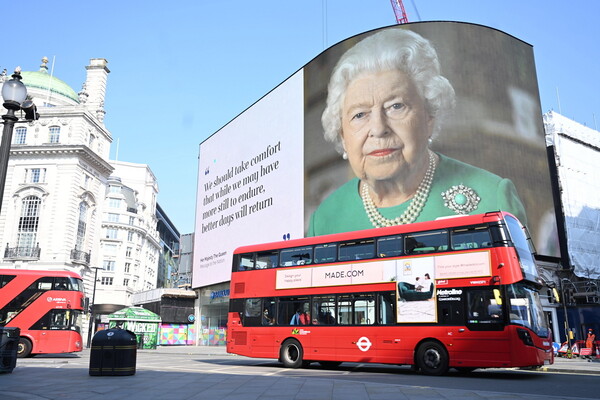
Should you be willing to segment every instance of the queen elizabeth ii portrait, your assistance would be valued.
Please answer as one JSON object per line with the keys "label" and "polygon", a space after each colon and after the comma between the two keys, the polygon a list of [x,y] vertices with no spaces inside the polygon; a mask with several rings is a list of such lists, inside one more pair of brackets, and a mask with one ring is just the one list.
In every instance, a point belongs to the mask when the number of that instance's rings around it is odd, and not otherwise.
{"label": "queen elizabeth ii portrait", "polygon": [[307,235],[312,236],[424,221],[452,215],[475,214],[498,210],[509,211],[527,225],[525,209],[513,182],[509,179],[450,157],[431,148],[437,138],[445,134],[444,118],[451,114],[456,100],[455,91],[451,82],[441,74],[437,51],[429,41],[411,30],[401,28],[389,28],[377,32],[360,41],[344,52],[332,71],[327,90],[326,104],[321,119],[325,140],[331,143],[349,165],[353,176],[325,198],[311,215]]}

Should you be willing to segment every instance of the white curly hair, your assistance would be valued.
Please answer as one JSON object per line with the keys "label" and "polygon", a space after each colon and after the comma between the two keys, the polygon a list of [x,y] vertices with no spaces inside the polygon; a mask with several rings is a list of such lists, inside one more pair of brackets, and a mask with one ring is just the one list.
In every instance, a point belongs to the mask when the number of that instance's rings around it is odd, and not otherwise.
{"label": "white curly hair", "polygon": [[455,95],[453,87],[447,79],[440,75],[440,67],[437,54],[430,42],[418,34],[403,28],[388,28],[364,39],[344,53],[333,70],[328,87],[328,93],[326,105],[322,118],[325,139],[335,144],[338,151],[343,152],[341,141],[342,109],[347,87],[356,77],[366,72],[376,72],[388,70],[399,70],[405,73],[412,79],[420,94],[425,100],[427,110],[434,119],[433,135],[438,134],[443,117],[455,104]]}

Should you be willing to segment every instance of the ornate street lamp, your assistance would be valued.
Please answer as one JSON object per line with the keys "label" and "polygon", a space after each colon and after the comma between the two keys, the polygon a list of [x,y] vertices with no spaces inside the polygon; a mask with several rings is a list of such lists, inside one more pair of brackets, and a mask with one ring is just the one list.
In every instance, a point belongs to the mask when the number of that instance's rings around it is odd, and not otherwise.
{"label": "ornate street lamp", "polygon": [[6,114],[2,116],[4,123],[2,139],[0,146],[0,210],[1,210],[7,171],[11,143],[13,130],[15,124],[19,118],[14,114],[21,109],[25,113],[25,120],[30,121],[37,120],[39,116],[35,105],[32,101],[27,99],[27,90],[24,84],[21,82],[20,67],[17,67],[11,79],[7,81],[3,84],[1,93],[4,100],[3,105],[7,110]]}

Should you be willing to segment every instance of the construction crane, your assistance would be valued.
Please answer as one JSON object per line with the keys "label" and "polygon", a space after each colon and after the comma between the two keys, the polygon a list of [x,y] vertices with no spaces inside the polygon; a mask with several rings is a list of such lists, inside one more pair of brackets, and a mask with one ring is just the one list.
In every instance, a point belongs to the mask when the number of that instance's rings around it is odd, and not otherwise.
{"label": "construction crane", "polygon": [[402,24],[410,22],[408,20],[408,19],[402,0],[390,0],[393,8],[396,19],[398,24]]}

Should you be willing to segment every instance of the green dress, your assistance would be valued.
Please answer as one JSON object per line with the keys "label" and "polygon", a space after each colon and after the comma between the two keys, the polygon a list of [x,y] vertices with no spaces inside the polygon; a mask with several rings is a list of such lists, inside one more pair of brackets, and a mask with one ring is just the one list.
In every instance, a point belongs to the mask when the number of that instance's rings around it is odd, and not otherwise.
{"label": "green dress", "polygon": [[[439,217],[459,215],[461,205],[467,201],[465,214],[471,215],[500,210],[509,212],[516,216],[523,224],[527,223],[524,207],[517,194],[514,184],[508,179],[502,178],[488,171],[467,164],[438,153],[439,163],[436,169],[429,196],[425,205],[415,222],[433,220]],[[323,201],[311,217],[307,236],[314,236],[360,230],[370,229],[374,227],[367,215],[359,191],[359,178],[354,178],[340,187]],[[378,209],[380,214],[386,218],[393,219],[399,216],[410,204],[410,200],[400,205]],[[446,192],[446,199],[442,196]]]}

